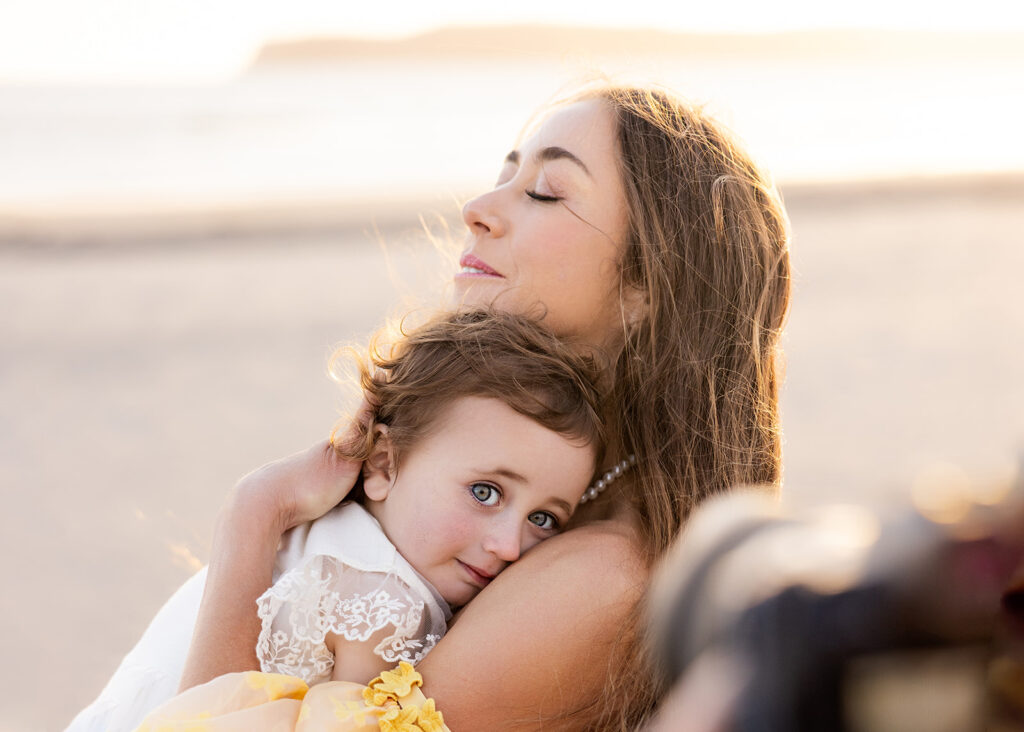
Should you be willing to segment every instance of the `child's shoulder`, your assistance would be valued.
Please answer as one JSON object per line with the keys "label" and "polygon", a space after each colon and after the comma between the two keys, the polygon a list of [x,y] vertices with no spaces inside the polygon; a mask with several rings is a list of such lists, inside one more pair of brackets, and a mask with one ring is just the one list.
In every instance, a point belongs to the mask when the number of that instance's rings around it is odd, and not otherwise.
{"label": "child's shoulder", "polygon": [[343,560],[353,568],[365,571],[385,571],[395,566],[398,552],[387,538],[379,524],[360,504],[346,501],[315,520],[293,528],[283,538],[278,552],[277,569],[280,574],[301,565],[312,556],[328,556]]}
{"label": "child's shoulder", "polygon": [[435,588],[423,580],[388,540],[377,522],[361,505],[342,504],[318,519],[295,529],[286,537],[278,554],[277,570],[273,585],[256,601],[261,630],[256,649],[262,670],[299,676],[309,683],[319,683],[331,675],[336,637],[350,644],[368,645],[364,655],[377,655],[382,667],[402,660],[417,663],[444,633],[452,612]]}
{"label": "child's shoulder", "polygon": [[389,540],[377,520],[360,504],[346,501],[314,521],[291,530],[283,539],[278,552],[274,576],[275,584],[288,577],[290,582],[316,586],[326,591],[348,594],[359,591],[369,592],[368,588],[386,588],[389,593],[401,592],[425,602],[432,612],[446,620],[450,617],[450,609],[438,591],[418,573]]}

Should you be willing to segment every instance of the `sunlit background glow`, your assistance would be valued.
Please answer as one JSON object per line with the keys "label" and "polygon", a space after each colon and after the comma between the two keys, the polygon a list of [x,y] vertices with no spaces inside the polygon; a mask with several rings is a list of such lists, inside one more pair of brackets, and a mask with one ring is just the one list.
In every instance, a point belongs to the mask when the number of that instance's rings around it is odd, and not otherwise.
{"label": "sunlit background glow", "polygon": [[[324,201],[444,201],[446,206],[489,183],[524,119],[562,88],[595,71],[662,82],[707,107],[741,136],[781,181],[831,180],[1024,170],[1024,146],[1013,144],[1024,119],[1024,95],[1014,94],[1024,73],[1024,47],[1010,32],[1024,28],[1024,5],[1008,10],[993,0],[974,4],[969,15],[958,5],[865,2],[839,6],[812,2],[655,5],[527,2],[498,7],[483,3],[389,3],[385,14],[372,4],[309,0],[294,2],[107,0],[101,2],[44,0],[4,6],[0,21],[0,214],[39,217],[87,213],[93,215]],[[329,56],[304,64],[259,55],[268,43],[308,38],[394,39],[450,26],[485,49],[530,38],[531,30],[502,30],[502,24],[544,24],[561,28],[544,55],[529,52],[432,54],[420,58],[386,52]],[[650,54],[634,41],[628,53],[572,52],[576,27],[756,35],[725,40],[735,52],[704,51]],[[852,52],[813,42],[815,29],[887,31],[887,51],[870,39]],[[757,39],[776,32],[803,32],[801,37],[765,46]],[[997,32],[991,44],[975,35]]]}
{"label": "sunlit background glow", "polygon": [[589,0],[568,0],[556,3],[533,0],[496,4],[467,0],[427,3],[405,0],[389,2],[385,13],[377,3],[354,3],[332,0],[118,0],[21,0],[5,3],[0,13],[0,81],[189,81],[223,79],[242,70],[263,43],[272,39],[327,35],[397,37],[449,25],[464,26],[531,23],[725,33],[754,33],[843,27],[948,31],[1008,31],[1024,29],[1024,6],[1002,0],[985,0],[970,3],[869,0],[853,3],[824,3],[813,0],[788,0],[768,3],[752,0],[712,3],[664,3],[660,2],[596,3]]}
{"label": "sunlit background glow", "polygon": [[[455,248],[463,240],[459,202],[491,186],[523,125],[552,95],[593,72],[664,82],[732,128],[780,184],[793,225],[794,299],[784,338],[784,495],[790,500],[853,503],[902,497],[928,518],[950,522],[1001,500],[1009,483],[1007,465],[1024,434],[1024,390],[1021,386],[1024,152],[1024,3],[992,0],[924,3],[900,0],[735,2],[348,2],[344,0],[5,0],[0,6],[0,426],[1,540],[10,564],[0,626],[14,629],[0,683],[13,702],[0,711],[0,729],[58,730],[96,693],[163,601],[208,555],[217,507],[240,474],[324,438],[339,417],[340,388],[323,373],[334,343],[361,341],[387,317],[441,302],[453,268],[425,240],[420,214]],[[822,575],[833,591],[859,576],[858,554],[876,535],[855,509],[821,515],[832,529],[826,546],[765,557],[799,570],[827,555],[848,557],[844,572]],[[646,53],[646,31],[623,52],[572,50],[583,26],[692,34],[679,53]],[[390,39],[391,45],[306,56],[297,44],[266,54],[267,43],[340,38]],[[452,27],[468,50],[411,53],[409,36]],[[558,26],[543,54],[521,51],[532,31],[507,25]]]}

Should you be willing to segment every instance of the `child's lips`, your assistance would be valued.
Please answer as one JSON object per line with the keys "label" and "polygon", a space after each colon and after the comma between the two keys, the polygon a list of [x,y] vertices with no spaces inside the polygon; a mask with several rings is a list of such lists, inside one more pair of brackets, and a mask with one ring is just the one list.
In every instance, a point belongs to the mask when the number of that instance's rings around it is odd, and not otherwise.
{"label": "child's lips", "polygon": [[485,587],[496,575],[487,572],[479,568],[456,559],[463,568],[473,583],[481,587]]}

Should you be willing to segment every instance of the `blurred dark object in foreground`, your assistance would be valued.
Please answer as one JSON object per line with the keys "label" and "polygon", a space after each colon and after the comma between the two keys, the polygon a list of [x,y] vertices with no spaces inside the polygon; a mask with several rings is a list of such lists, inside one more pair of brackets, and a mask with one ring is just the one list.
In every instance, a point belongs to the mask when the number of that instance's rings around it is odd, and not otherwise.
{"label": "blurred dark object in foreground", "polygon": [[966,732],[977,730],[1024,730],[1024,572],[1010,583],[1024,555],[1024,490],[1020,479],[982,491],[949,490],[942,486],[918,492],[913,506],[888,513],[857,505],[837,505],[787,511],[765,496],[750,493],[721,498],[698,511],[659,573],[652,602],[653,640],[670,691],[651,730],[701,732]]}

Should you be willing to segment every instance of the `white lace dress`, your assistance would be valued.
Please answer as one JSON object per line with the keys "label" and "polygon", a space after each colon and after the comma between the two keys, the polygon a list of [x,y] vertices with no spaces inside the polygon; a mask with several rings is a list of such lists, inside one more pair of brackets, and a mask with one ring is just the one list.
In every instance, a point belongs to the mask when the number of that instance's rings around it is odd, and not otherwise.
{"label": "white lace dress", "polygon": [[[259,612],[264,624],[257,649],[264,670],[298,675],[311,684],[330,677],[333,661],[323,642],[329,631],[353,640],[386,637],[387,642],[374,642],[383,669],[405,659],[415,664],[436,642],[445,630],[451,611],[434,589],[415,572],[384,535],[378,523],[359,504],[344,504],[314,522],[292,529],[284,538],[275,563],[274,584],[259,600]],[[99,696],[72,721],[66,732],[128,732],[135,729],[149,712],[176,694],[202,597],[207,573],[205,568],[188,580],[157,614],[135,647],[127,654]]]}
{"label": "white lace dress", "polygon": [[263,626],[255,649],[263,671],[298,676],[311,685],[331,678],[334,658],[325,641],[332,632],[350,642],[373,643],[372,653],[381,658],[381,668],[388,668],[403,660],[415,665],[432,649],[444,633],[452,614],[446,602],[428,582],[419,575],[390,542],[377,522],[360,504],[345,503],[314,522],[297,527],[286,534],[278,553],[273,584],[258,601],[258,613]]}

